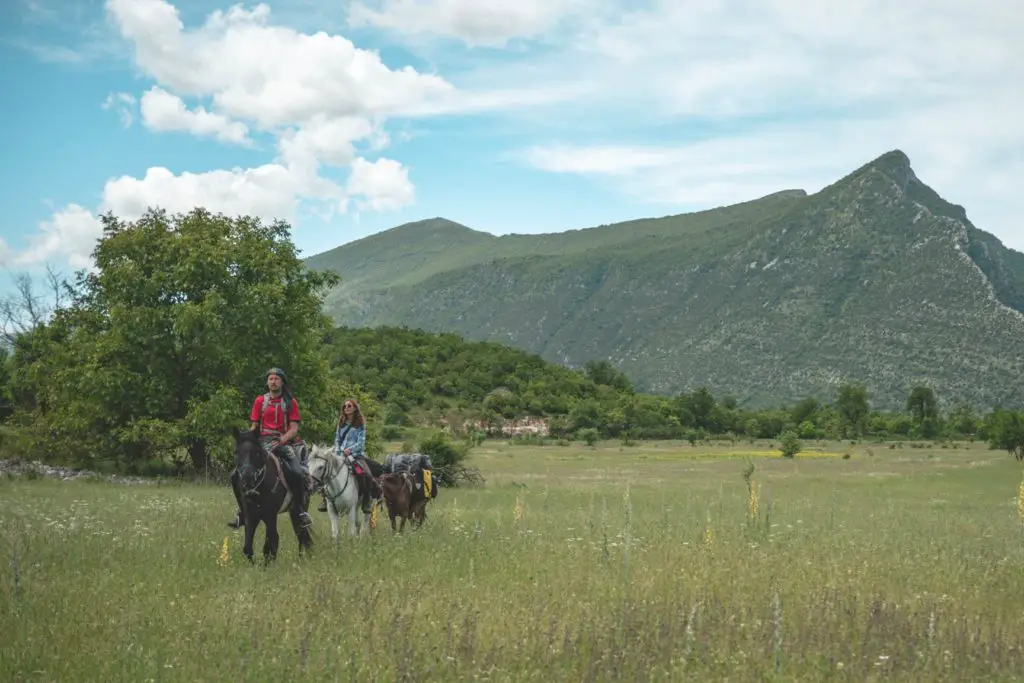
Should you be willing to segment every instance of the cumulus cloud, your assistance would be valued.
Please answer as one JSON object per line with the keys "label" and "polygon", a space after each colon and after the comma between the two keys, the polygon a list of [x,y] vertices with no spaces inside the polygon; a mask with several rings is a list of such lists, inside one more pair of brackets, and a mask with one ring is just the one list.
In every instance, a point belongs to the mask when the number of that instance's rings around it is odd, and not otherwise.
{"label": "cumulus cloud", "polygon": [[408,169],[396,161],[382,158],[372,163],[362,158],[357,158],[353,164],[347,184],[348,193],[353,196],[360,196],[365,198],[359,202],[359,209],[369,208],[377,211],[396,210],[412,204],[414,200],[414,188],[408,177]]}
{"label": "cumulus cloud", "polygon": [[189,110],[181,98],[157,86],[153,86],[141,97],[140,108],[143,124],[155,131],[184,131],[200,136],[210,136],[225,142],[249,146],[252,142],[248,135],[248,128],[244,123],[233,121],[225,115],[208,112],[201,106],[194,110]]}
{"label": "cumulus cloud", "polygon": [[8,259],[15,266],[24,266],[37,264],[56,257],[63,257],[73,268],[85,268],[91,265],[90,255],[102,233],[102,224],[89,210],[76,204],[71,204],[57,212],[40,226],[40,233],[30,238],[29,248]]}
{"label": "cumulus cloud", "polygon": [[182,95],[212,98],[216,111],[228,117],[252,121],[265,128],[304,123],[315,117],[396,115],[431,99],[443,100],[456,93],[453,85],[437,75],[420,73],[409,67],[391,70],[376,52],[358,48],[345,37],[321,32],[310,35],[270,23],[270,7],[263,3],[248,11],[240,5],[211,13],[201,28],[186,30],[175,7],[164,0],[107,0],[107,9],[122,36],[133,43],[136,66],[170,90]]}
{"label": "cumulus cloud", "polygon": [[348,166],[356,156],[356,142],[366,140],[374,150],[388,146],[389,138],[379,123],[363,117],[330,117],[315,114],[307,123],[297,130],[290,130],[281,136],[278,145],[282,157],[288,167],[313,170],[321,163],[339,167]]}
{"label": "cumulus cloud", "polygon": [[271,220],[278,218],[290,220],[294,218],[298,202],[304,198],[316,200],[341,200],[341,190],[333,183],[322,178],[306,176],[280,164],[272,163],[249,169],[218,170],[201,173],[183,172],[177,176],[166,168],[156,167],[148,169],[143,179],[126,176],[109,180],[104,187],[102,211],[110,210],[120,217],[129,220],[137,219],[151,206],[159,206],[171,212],[186,212],[198,206],[230,215],[248,214]]}
{"label": "cumulus cloud", "polygon": [[[295,220],[302,202],[324,203],[329,211],[347,208],[351,195],[362,209],[388,211],[409,205],[415,194],[407,169],[398,161],[382,158],[369,162],[364,155],[387,148],[390,139],[383,125],[388,116],[416,116],[496,105],[486,99],[460,101],[464,95],[445,79],[408,68],[390,69],[375,51],[360,49],[345,37],[324,33],[306,34],[270,23],[270,10],[264,3],[248,10],[239,5],[210,14],[201,26],[186,29],[177,8],[164,0],[106,0],[106,8],[114,26],[133,49],[135,67],[156,82],[137,100],[142,121],[150,131],[178,131],[252,147],[254,133],[276,137],[277,158],[254,168],[174,173],[161,166],[150,167],[142,177],[125,176],[107,180],[97,213],[109,210],[130,221],[154,205],[176,213],[198,206],[233,215],[244,213],[268,219]],[[93,249],[98,221],[89,210],[75,205],[59,211],[43,226],[36,246],[19,255],[20,262],[36,262],[59,254],[81,263]],[[135,95],[120,93],[109,95],[103,107],[117,110],[126,126],[131,124]],[[347,185],[322,176],[321,167],[342,167],[351,166]],[[211,102],[211,108],[186,106],[186,97]]]}

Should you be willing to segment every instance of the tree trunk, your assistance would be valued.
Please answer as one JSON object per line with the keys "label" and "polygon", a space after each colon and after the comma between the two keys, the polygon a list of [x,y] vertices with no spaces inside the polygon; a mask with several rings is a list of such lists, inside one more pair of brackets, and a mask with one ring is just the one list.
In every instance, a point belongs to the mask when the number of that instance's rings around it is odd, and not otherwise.
{"label": "tree trunk", "polygon": [[206,472],[209,464],[208,460],[207,445],[205,439],[199,438],[189,439],[188,452],[195,471],[201,473]]}

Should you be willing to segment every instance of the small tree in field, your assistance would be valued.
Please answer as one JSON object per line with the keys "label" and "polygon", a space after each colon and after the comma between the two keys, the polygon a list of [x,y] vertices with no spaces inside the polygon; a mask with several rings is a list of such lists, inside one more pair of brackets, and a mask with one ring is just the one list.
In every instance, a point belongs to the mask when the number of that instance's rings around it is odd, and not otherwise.
{"label": "small tree in field", "polygon": [[792,458],[802,450],[802,444],[796,433],[791,430],[787,430],[780,436],[780,448],[782,457]]}

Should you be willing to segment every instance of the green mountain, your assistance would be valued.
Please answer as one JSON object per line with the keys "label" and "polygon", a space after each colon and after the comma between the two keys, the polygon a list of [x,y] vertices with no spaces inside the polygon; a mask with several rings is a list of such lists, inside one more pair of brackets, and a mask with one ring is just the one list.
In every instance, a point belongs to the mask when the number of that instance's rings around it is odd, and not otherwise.
{"label": "green mountain", "polygon": [[701,212],[640,220],[554,234],[492,236],[440,218],[404,225],[308,258],[309,267],[334,270],[345,280],[328,298],[327,309],[339,324],[350,326],[390,325],[455,332],[471,339],[494,341],[531,351],[550,361],[579,367],[590,359],[606,359],[629,376],[640,390],[670,394],[703,386],[754,408],[812,397],[832,401],[837,386],[846,382],[864,383],[876,408],[900,408],[914,384],[931,385],[944,405],[968,401],[977,408],[1021,403],[1017,382],[1024,365],[1024,256],[972,225],[962,207],[947,202],[916,177],[904,152],[888,152],[813,195],[791,189],[749,202]]}

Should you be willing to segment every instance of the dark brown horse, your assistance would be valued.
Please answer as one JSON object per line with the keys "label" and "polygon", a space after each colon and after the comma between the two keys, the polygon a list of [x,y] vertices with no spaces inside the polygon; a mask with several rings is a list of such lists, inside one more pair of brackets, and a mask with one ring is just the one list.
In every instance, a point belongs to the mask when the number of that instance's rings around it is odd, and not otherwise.
{"label": "dark brown horse", "polygon": [[[391,472],[382,474],[379,480],[384,500],[387,507],[393,531],[402,532],[407,521],[412,521],[417,527],[421,526],[425,518],[425,507],[430,500],[421,492],[416,489],[416,475],[407,471]],[[400,518],[401,522],[396,530],[396,518]]]}
{"label": "dark brown horse", "polygon": [[[277,523],[278,515],[288,511],[300,548],[300,552],[311,552],[313,543],[310,529],[303,524],[299,514],[307,511],[296,504],[296,496],[289,490],[278,457],[267,452],[262,443],[258,430],[244,431],[232,428],[235,441],[235,464],[239,473],[245,533],[243,553],[248,560],[253,561],[253,543],[255,532],[260,522],[266,526],[263,550],[264,560],[268,562],[276,558],[279,542]],[[306,496],[302,495],[297,499],[305,501]]]}

